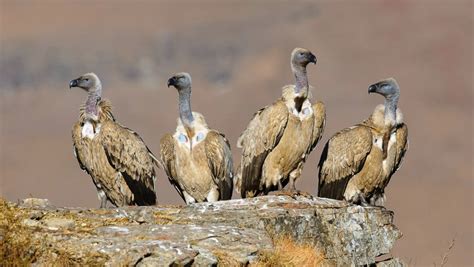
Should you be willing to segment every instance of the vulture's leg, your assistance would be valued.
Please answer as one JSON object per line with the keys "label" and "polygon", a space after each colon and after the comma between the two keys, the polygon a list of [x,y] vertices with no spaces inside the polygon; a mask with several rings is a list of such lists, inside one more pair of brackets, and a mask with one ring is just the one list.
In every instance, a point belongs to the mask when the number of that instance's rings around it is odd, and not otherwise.
{"label": "vulture's leg", "polygon": [[97,187],[98,198],[100,202],[100,208],[106,208],[107,201],[107,197],[105,193],[101,188]]}
{"label": "vulture's leg", "polygon": [[212,188],[209,192],[206,198],[206,199],[208,202],[212,202],[219,201],[220,196],[219,192],[216,188]]}
{"label": "vulture's leg", "polygon": [[370,201],[370,205],[381,207],[385,206],[384,205],[385,200],[385,196],[384,192],[378,192],[371,197]]}
{"label": "vulture's leg", "polygon": [[278,180],[278,191],[282,191],[283,187],[281,183],[281,180]]}
{"label": "vulture's leg", "polygon": [[301,162],[296,169],[292,171],[289,175],[288,180],[289,178],[289,182],[286,188],[281,192],[277,193],[279,195],[286,195],[290,196],[294,198],[296,196],[301,196],[312,199],[313,197],[310,193],[302,191],[296,189],[296,179],[297,179],[301,176],[302,166],[302,162]]}
{"label": "vulture's leg", "polygon": [[366,207],[370,206],[370,205],[364,197],[359,195],[359,201],[361,206]]}
{"label": "vulture's leg", "polygon": [[196,200],[190,195],[185,191],[181,191],[183,192],[183,195],[185,199],[186,204],[188,205],[194,203],[196,203]]}
{"label": "vulture's leg", "polygon": [[286,190],[291,191],[296,191],[295,183],[296,177],[294,177],[294,176],[290,174],[289,181],[288,185]]}
{"label": "vulture's leg", "polygon": [[100,195],[100,208],[106,208],[107,206],[107,198],[103,192],[102,191],[103,195]]}

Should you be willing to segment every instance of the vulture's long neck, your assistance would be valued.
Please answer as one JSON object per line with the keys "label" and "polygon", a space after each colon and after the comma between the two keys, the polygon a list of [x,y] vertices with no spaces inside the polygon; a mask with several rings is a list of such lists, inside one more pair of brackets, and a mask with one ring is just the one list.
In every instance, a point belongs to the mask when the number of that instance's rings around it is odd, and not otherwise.
{"label": "vulture's long neck", "polygon": [[295,93],[298,94],[302,91],[304,90],[308,91],[309,89],[309,85],[307,75],[306,67],[301,66],[292,64],[292,70],[294,74],[295,78]]}
{"label": "vulture's long neck", "polygon": [[187,89],[179,91],[179,112],[180,118],[184,125],[188,127],[191,127],[191,125],[194,120],[192,113],[190,100],[191,96],[191,88],[187,88]]}
{"label": "vulture's long neck", "polygon": [[395,125],[396,121],[396,113],[399,97],[399,95],[395,94],[397,95],[391,95],[386,97],[385,100],[385,109],[384,116],[385,122],[389,122],[391,125]]}
{"label": "vulture's long neck", "polygon": [[88,91],[88,96],[85,105],[85,112],[88,118],[98,118],[98,104],[101,99],[101,93],[102,91],[101,86],[97,86],[95,89],[91,90]]}

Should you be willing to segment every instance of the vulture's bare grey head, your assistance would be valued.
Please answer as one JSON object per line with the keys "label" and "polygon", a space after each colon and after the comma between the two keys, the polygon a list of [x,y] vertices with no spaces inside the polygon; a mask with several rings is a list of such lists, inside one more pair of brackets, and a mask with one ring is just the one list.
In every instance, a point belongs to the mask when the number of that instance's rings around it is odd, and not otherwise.
{"label": "vulture's bare grey head", "polygon": [[396,113],[400,92],[398,84],[394,78],[388,78],[373,84],[368,87],[368,93],[377,93],[385,97],[385,120],[393,125],[396,121]]}
{"label": "vulture's bare grey head", "polygon": [[191,103],[191,84],[192,82],[190,74],[185,72],[175,73],[171,78],[168,79],[167,85],[168,87],[173,86],[177,89],[179,98],[179,103],[178,101],[180,117],[184,124],[188,126],[195,120],[192,114]]}
{"label": "vulture's bare grey head", "polygon": [[191,89],[191,84],[192,82],[190,74],[185,72],[175,73],[171,78],[168,79],[167,85],[168,87],[173,86],[178,90],[178,92],[186,91]]}
{"label": "vulture's bare grey head", "polygon": [[291,65],[295,67],[298,66],[305,68],[309,63],[313,63],[316,64],[317,60],[316,56],[310,51],[308,49],[300,48],[296,48],[292,51],[291,56]]}
{"label": "vulture's bare grey head", "polygon": [[78,78],[70,81],[69,86],[69,88],[78,87],[86,91],[91,93],[96,92],[100,93],[101,87],[101,82],[97,75],[93,73],[86,73]]}
{"label": "vulture's bare grey head", "polygon": [[397,98],[398,99],[400,92],[400,90],[398,84],[394,78],[389,78],[380,81],[369,86],[368,91],[369,95],[371,93],[377,93],[383,96],[387,99]]}

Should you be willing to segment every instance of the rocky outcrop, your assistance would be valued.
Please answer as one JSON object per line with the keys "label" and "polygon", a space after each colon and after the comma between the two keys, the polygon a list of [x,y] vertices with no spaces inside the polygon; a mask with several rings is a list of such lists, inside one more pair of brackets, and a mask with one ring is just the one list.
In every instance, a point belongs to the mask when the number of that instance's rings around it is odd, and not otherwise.
{"label": "rocky outcrop", "polygon": [[[260,253],[274,249],[275,239],[288,238],[300,244],[309,244],[324,257],[325,265],[355,265],[376,264],[376,257],[388,253],[401,234],[393,223],[393,213],[383,208],[354,206],[344,202],[327,199],[280,195],[182,206],[131,207],[107,209],[56,208],[45,200],[29,199],[17,204],[2,202],[0,220],[0,239],[5,249],[11,252],[17,246],[24,246],[19,253],[27,253],[23,256],[37,263],[47,265],[52,262],[66,261],[81,264],[156,266],[185,265],[201,266],[216,265],[242,265],[258,263]],[[387,266],[401,266],[401,261],[393,260]]]}

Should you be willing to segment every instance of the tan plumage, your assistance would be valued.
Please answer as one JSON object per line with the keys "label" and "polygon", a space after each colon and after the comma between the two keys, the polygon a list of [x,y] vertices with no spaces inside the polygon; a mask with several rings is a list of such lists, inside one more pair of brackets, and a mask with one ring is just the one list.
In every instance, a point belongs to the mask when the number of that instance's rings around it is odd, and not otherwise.
{"label": "tan plumage", "polygon": [[[400,167],[406,152],[408,149],[408,129],[406,124],[402,120],[398,120],[397,124],[394,129],[395,132],[393,133],[388,145],[386,170],[385,169],[386,175],[386,179],[385,177],[384,182],[383,189],[387,186],[390,180],[393,175]],[[401,114],[401,112],[398,113]]]}
{"label": "tan plumage", "polygon": [[316,63],[316,59],[312,53],[305,49],[297,48],[292,53],[292,68],[296,78],[296,85],[286,85],[282,91],[282,97],[271,105],[260,110],[256,113],[246,129],[239,138],[237,146],[242,148],[242,160],[237,172],[236,188],[242,197],[251,197],[267,193],[272,190],[281,189],[289,182],[291,190],[295,190],[295,180],[300,176],[305,159],[314,148],[322,135],[325,119],[325,109],[323,103],[319,102],[312,105],[309,99],[310,97],[309,87],[306,75],[306,65],[310,62]]}
{"label": "tan plumage", "polygon": [[117,123],[112,114],[112,108],[109,101],[100,99],[101,89],[100,81],[95,74],[86,74],[72,81],[70,87],[79,87],[89,92],[88,102],[80,108],[79,121],[73,126],[72,135],[75,155],[81,168],[90,175],[98,191],[101,207],[105,207],[108,199],[114,206],[136,205],[156,205],[156,198],[154,188],[155,171],[153,166],[157,161],[137,133]]}
{"label": "tan plumage", "polygon": [[[326,144],[319,163],[319,181],[318,196],[349,201],[353,203],[383,205],[384,197],[384,190],[394,172],[398,169],[408,147],[407,128],[403,121],[403,114],[393,105],[394,115],[390,115],[389,111],[385,112],[385,105],[378,105],[370,117],[362,123],[352,127],[344,129],[334,135]],[[385,86],[397,88],[394,92],[389,90],[380,92],[387,96],[397,95],[395,103],[398,99],[398,86],[393,79],[387,79],[375,85]]]}
{"label": "tan plumage", "polygon": [[191,113],[190,102],[191,79],[188,73],[179,73],[170,78],[169,85],[175,86],[178,90],[180,98],[180,118],[178,118],[176,130],[174,134],[167,134],[163,136],[160,142],[161,160],[166,173],[171,183],[183,199],[187,204],[199,202],[225,200],[230,199],[232,195],[233,185],[232,181],[233,177],[233,166],[230,146],[224,135],[215,130],[209,128],[202,114],[195,112]]}

